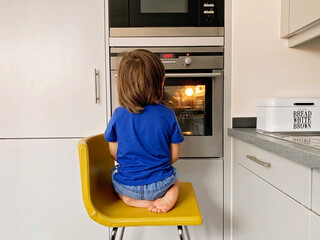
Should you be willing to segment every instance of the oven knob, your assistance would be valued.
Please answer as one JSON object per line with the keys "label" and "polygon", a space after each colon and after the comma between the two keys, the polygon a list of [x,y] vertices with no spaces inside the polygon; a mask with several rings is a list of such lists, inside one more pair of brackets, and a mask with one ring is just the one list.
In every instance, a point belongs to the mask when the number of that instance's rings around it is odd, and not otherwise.
{"label": "oven knob", "polygon": [[187,59],[186,57],[184,61],[186,65],[190,65],[192,63],[192,59],[189,57],[187,57]]}

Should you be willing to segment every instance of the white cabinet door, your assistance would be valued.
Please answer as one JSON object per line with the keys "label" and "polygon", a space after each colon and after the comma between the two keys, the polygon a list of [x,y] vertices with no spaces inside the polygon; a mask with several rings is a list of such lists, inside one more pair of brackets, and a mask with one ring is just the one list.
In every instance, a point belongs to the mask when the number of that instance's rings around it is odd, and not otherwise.
{"label": "white cabinet door", "polygon": [[[223,203],[223,160],[203,159],[194,159],[190,160],[186,159],[181,159],[177,162],[176,167],[178,170],[178,177],[179,181],[188,181],[192,182],[203,219],[203,224],[200,226],[191,226],[189,227],[191,239],[208,239],[223,240],[223,210],[224,212]],[[169,238],[173,240],[177,238]]]}
{"label": "white cabinet door", "polygon": [[300,29],[320,19],[320,1],[318,0],[290,0],[290,24],[289,29],[290,33]]}
{"label": "white cabinet door", "polygon": [[312,174],[312,210],[313,211],[320,215],[320,171],[318,170],[313,169]]}
{"label": "white cabinet door", "polygon": [[[184,159],[180,159],[175,165],[178,171],[178,181],[187,181],[192,182],[203,219],[202,225],[198,226],[189,226],[190,235],[191,239],[208,239],[223,240],[223,160],[203,159],[194,159],[190,160]],[[177,227],[173,226],[157,227],[159,226],[151,227],[138,227],[126,228],[124,239],[139,240],[148,240],[179,239],[178,234]]]}
{"label": "white cabinet door", "polygon": [[320,216],[317,215],[311,212],[310,213],[310,240],[319,240],[320,236]]}
{"label": "white cabinet door", "polygon": [[295,240],[307,240],[309,235],[309,211],[293,200],[245,168],[238,164],[238,192],[237,196],[238,217],[238,240],[282,240],[286,239]]}
{"label": "white cabinet door", "polygon": [[106,228],[92,221],[87,214],[82,200],[80,180],[80,172],[77,148],[77,140],[49,140],[0,140],[0,187],[1,191],[0,218],[0,239],[13,240],[25,240],[44,239],[48,240],[67,239],[77,239],[81,240],[96,239],[105,239],[108,233]]}
{"label": "white cabinet door", "polygon": [[[104,35],[104,0],[72,0],[64,1],[36,0],[30,1],[18,0],[2,2],[0,9],[0,84],[1,99],[0,104],[1,113],[0,118],[0,138],[47,137],[77,137],[102,132],[106,124],[105,56]],[[97,81],[100,100],[96,105],[95,98],[95,87],[94,68],[100,72]]]}

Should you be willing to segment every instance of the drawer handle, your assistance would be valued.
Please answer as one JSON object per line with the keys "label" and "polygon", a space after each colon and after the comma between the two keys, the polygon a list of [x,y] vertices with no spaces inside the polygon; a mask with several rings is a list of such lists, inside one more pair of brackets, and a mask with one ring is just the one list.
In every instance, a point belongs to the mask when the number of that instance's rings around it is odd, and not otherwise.
{"label": "drawer handle", "polygon": [[265,167],[271,167],[271,162],[265,162],[258,159],[254,156],[246,155],[247,158]]}

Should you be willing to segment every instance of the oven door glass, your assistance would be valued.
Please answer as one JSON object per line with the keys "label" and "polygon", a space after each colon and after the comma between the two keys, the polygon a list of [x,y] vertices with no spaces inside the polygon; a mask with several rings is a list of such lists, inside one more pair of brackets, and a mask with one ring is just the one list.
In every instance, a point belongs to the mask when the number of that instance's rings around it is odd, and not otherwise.
{"label": "oven door glass", "polygon": [[174,110],[182,132],[186,136],[212,136],[212,77],[202,77],[200,78],[166,78],[164,89],[164,97],[161,103]]}
{"label": "oven door glass", "polygon": [[198,0],[134,0],[130,0],[130,27],[164,27],[187,26],[198,26]]}

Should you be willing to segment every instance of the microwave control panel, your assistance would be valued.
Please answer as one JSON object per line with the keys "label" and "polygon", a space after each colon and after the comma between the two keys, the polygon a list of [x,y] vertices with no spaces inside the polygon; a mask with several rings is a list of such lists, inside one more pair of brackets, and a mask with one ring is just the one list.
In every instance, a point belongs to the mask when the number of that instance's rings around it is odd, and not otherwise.
{"label": "microwave control panel", "polygon": [[216,4],[214,0],[201,0],[199,8],[200,8],[200,19],[201,25],[210,25],[215,24],[217,23],[216,12]]}

